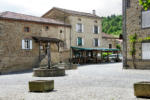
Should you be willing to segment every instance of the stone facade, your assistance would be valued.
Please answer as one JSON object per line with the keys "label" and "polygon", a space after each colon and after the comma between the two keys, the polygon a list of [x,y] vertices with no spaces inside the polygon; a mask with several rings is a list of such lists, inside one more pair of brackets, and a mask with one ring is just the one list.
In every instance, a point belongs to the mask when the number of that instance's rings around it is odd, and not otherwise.
{"label": "stone facade", "polygon": [[[131,47],[130,42],[130,41],[129,37],[134,34],[136,33],[137,35],[137,41],[140,37],[141,38],[149,37],[150,36],[149,32],[150,34],[150,28],[142,28],[142,12],[143,10],[141,5],[140,7],[138,0],[123,0],[123,24],[124,22],[123,29],[123,34],[124,44],[123,42],[124,48],[123,52],[124,54],[123,67],[126,68],[134,68],[133,66],[133,62],[132,62],[133,60],[131,55],[130,54]],[[136,68],[141,69],[150,69],[150,60],[148,59],[144,60],[143,58],[142,60],[142,43],[140,42],[136,42],[135,47],[136,50],[135,61]]]}
{"label": "stone facade", "polygon": [[[63,46],[60,50],[61,51],[67,50],[70,48],[70,44],[69,40],[66,40],[67,35],[69,38],[70,27],[68,27],[61,25],[48,24],[25,21],[22,21],[10,19],[1,19],[0,17],[0,73],[7,73],[17,71],[27,70],[37,66],[39,63],[39,44],[32,39],[32,36],[46,37],[62,39],[68,45],[66,45],[64,50]],[[56,44],[55,43],[51,43],[51,51],[52,63],[56,63],[60,62],[60,52],[58,52],[58,48]],[[32,41],[32,49],[30,50],[23,50],[22,47],[22,39],[31,39]],[[30,31],[28,32],[24,32],[24,27],[29,27],[30,29]],[[50,28],[47,30],[44,28],[48,26]]]}
{"label": "stone facade", "polygon": [[[89,16],[84,13],[86,15],[82,15],[83,13],[78,12],[74,11],[61,9],[57,8],[53,8],[53,9],[49,11],[49,12],[42,16],[42,17],[46,18],[50,18],[61,21],[65,21],[63,22],[71,25],[71,46],[78,47],[93,48],[101,48],[102,46],[102,33],[101,18],[99,17],[95,17],[96,15],[95,16],[91,14],[89,15],[91,16]],[[84,27],[83,29],[84,31],[80,33],[76,31],[76,24],[77,24],[80,23],[85,26]],[[84,39],[84,45],[80,46],[77,45],[77,38],[80,37]],[[97,47],[94,46],[93,43],[93,39],[95,38],[99,39],[100,45]],[[99,32],[98,34],[94,34],[93,31],[94,24],[95,25],[99,27]],[[78,13],[79,14],[74,14],[74,13]],[[70,12],[72,13],[67,13]]]}

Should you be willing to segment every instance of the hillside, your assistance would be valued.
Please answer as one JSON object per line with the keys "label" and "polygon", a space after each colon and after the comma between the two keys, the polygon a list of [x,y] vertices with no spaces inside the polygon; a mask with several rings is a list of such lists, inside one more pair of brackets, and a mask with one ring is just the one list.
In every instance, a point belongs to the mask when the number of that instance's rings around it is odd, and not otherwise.
{"label": "hillside", "polygon": [[104,17],[103,16],[102,25],[102,30],[104,33],[111,34],[117,36],[121,34],[122,34],[122,15],[117,15],[119,16],[113,15],[112,16]]}

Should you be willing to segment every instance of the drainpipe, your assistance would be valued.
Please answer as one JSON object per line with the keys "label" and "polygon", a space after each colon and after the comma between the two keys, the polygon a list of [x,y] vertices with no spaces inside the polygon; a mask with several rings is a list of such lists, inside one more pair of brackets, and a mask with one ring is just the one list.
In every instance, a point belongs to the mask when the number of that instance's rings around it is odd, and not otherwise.
{"label": "drainpipe", "polygon": [[71,32],[72,27],[70,27],[70,67],[72,67],[72,60],[71,62],[72,58],[72,48],[71,47],[72,43],[71,39],[72,41],[72,30]]}
{"label": "drainpipe", "polygon": [[123,6],[123,11],[122,9],[123,17],[123,52],[124,50],[123,55],[123,68],[127,68],[127,39],[126,26],[126,0],[122,0]]}

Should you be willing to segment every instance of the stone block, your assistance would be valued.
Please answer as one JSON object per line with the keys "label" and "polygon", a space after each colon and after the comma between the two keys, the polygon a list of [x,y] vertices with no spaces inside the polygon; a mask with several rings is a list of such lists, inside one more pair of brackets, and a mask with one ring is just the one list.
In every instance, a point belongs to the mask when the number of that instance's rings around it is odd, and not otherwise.
{"label": "stone block", "polygon": [[65,76],[65,69],[63,68],[53,68],[49,69],[45,68],[46,69],[37,68],[35,69],[34,70],[34,76],[39,77],[54,77],[61,76]]}
{"label": "stone block", "polygon": [[45,92],[52,91],[54,88],[54,80],[37,80],[33,81],[29,81],[29,91],[32,92]]}
{"label": "stone block", "polygon": [[137,97],[147,97],[145,98],[150,97],[150,82],[137,82],[139,83],[135,83],[134,86],[134,95]]}

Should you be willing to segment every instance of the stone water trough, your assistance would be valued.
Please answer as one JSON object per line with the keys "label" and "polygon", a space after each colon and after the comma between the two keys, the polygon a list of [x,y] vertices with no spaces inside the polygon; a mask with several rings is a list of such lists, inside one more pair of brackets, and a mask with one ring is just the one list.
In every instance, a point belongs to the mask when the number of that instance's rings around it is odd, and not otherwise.
{"label": "stone water trough", "polygon": [[134,84],[134,94],[137,98],[138,97],[150,98],[150,82],[138,82]]}
{"label": "stone water trough", "polygon": [[34,69],[33,73],[34,71],[34,74],[32,74],[36,77],[52,77],[65,76],[65,69],[64,68],[60,68],[54,67],[49,69],[47,68],[38,68]]}
{"label": "stone water trough", "polygon": [[29,81],[29,91],[32,92],[48,92],[53,90],[54,88],[54,80],[37,80],[33,81]]}

